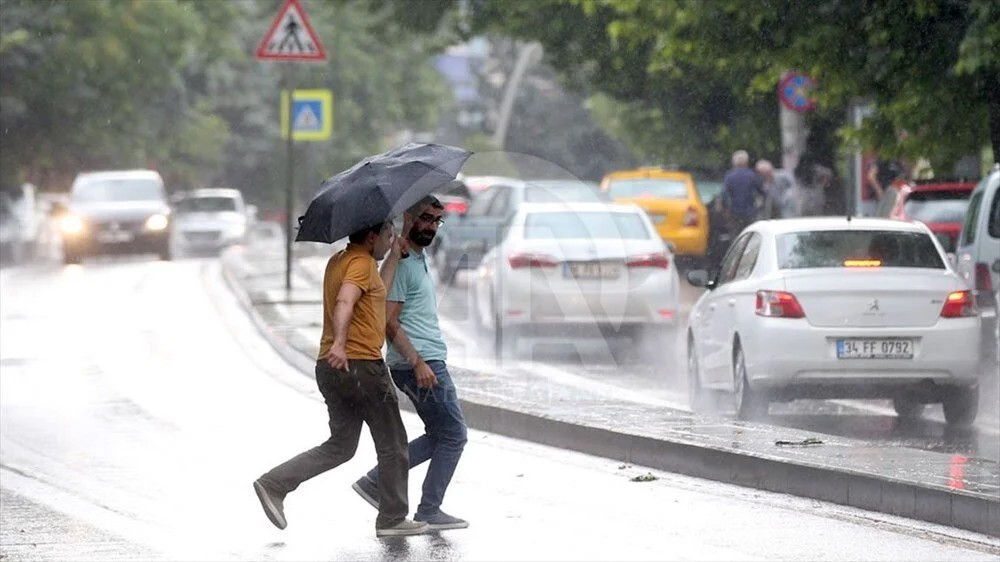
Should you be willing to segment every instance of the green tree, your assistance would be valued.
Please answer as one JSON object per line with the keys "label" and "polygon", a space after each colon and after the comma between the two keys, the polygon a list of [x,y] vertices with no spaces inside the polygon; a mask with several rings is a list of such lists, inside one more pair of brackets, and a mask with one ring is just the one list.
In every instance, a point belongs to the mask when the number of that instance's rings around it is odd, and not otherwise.
{"label": "green tree", "polygon": [[189,92],[186,78],[196,73],[192,67],[212,62],[214,38],[225,25],[227,6],[214,6],[215,19],[208,17],[209,7],[193,3],[128,1],[38,2],[6,0],[0,13],[0,75],[0,139],[3,145],[0,160],[5,185],[24,172],[40,184],[64,184],[80,169],[106,167],[161,166],[167,162],[178,162],[176,180],[192,180],[211,163],[212,147],[226,144],[227,127]]}
{"label": "green tree", "polygon": [[[861,99],[873,102],[877,112],[854,137],[885,155],[929,157],[935,165],[945,169],[961,156],[977,153],[980,146],[991,142],[995,160],[1000,154],[1000,48],[1000,8],[994,0],[680,0],[665,2],[638,0],[553,0],[542,2],[500,0],[489,2],[435,2],[429,5],[444,20],[451,9],[465,16],[458,28],[469,34],[492,31],[543,43],[549,61],[563,72],[568,83],[594,88],[623,104],[607,113],[633,135],[630,144],[642,146],[641,153],[657,155],[682,165],[708,163],[738,146],[753,147],[765,155],[778,153],[777,111],[774,90],[780,75],[789,68],[805,71],[818,78],[820,107],[815,116],[817,138],[843,124],[847,104]],[[419,19],[409,18],[403,2],[382,1],[406,24],[428,32],[434,27],[426,10]],[[820,146],[833,146],[829,139],[816,138]]]}

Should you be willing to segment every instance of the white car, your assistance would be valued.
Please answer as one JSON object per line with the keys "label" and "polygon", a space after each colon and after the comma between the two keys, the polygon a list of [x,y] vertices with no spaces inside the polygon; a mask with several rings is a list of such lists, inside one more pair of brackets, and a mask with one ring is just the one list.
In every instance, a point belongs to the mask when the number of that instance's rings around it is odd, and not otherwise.
{"label": "white car", "polygon": [[1000,321],[997,313],[1000,302],[1000,164],[995,164],[993,169],[976,187],[971,196],[962,230],[959,236],[956,252],[958,273],[964,278],[977,299],[977,303],[983,313],[984,355],[995,365],[1000,359]]}
{"label": "white car", "polygon": [[624,335],[635,341],[647,336],[667,342],[669,329],[675,325],[678,309],[678,276],[672,254],[643,210],[635,205],[599,203],[525,203],[504,227],[501,242],[483,257],[474,282],[476,318],[482,328],[494,333],[498,324],[502,327],[503,343],[509,352],[517,351],[517,340],[523,336],[566,335],[576,328],[581,332],[606,336]]}
{"label": "white car", "polygon": [[732,392],[738,416],[744,419],[766,414],[769,401],[785,401],[800,398],[891,398],[900,417],[917,417],[926,403],[942,402],[947,423],[966,426],[974,421],[978,405],[980,318],[972,293],[951,266],[942,247],[926,225],[892,220],[831,217],[756,222],[741,233],[730,247],[714,280],[703,270],[688,272],[690,284],[709,288],[694,305],[688,320],[688,377],[693,407],[701,405],[708,389]]}
{"label": "white car", "polygon": [[237,189],[221,188],[204,188],[186,192],[174,202],[174,247],[179,251],[187,253],[217,252],[232,245],[245,243],[248,229],[248,213],[242,194]]}

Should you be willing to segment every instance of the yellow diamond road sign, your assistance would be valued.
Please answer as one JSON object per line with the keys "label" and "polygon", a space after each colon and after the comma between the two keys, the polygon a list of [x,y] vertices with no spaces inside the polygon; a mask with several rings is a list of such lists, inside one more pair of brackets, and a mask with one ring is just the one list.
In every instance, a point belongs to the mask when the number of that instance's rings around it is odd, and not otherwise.
{"label": "yellow diamond road sign", "polygon": [[[333,96],[331,90],[321,89],[294,90],[291,114],[293,141],[321,141],[330,139],[332,135],[333,123]],[[286,91],[282,91],[280,109],[282,138],[288,138],[289,118],[288,95]]]}

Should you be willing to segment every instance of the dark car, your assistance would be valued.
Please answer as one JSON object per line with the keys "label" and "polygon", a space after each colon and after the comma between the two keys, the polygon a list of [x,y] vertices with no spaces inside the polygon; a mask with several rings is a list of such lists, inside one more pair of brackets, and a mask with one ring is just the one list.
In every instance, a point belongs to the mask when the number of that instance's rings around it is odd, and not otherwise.
{"label": "dark car", "polygon": [[164,260],[171,259],[170,234],[170,210],[162,178],[155,170],[130,170],[80,173],[73,182],[68,210],[60,219],[64,263],[78,263],[85,257],[106,254],[137,253],[154,253]]}
{"label": "dark car", "polygon": [[440,241],[437,256],[441,279],[449,284],[453,284],[458,271],[477,268],[482,257],[501,239],[503,225],[515,214],[523,202],[599,202],[608,200],[600,192],[596,183],[577,180],[505,180],[493,184],[475,197],[464,216],[451,220],[439,232]]}
{"label": "dark car", "polygon": [[932,182],[904,183],[888,186],[880,202],[877,215],[900,220],[919,221],[925,223],[940,241],[946,252],[954,252],[970,198],[976,182],[966,182],[930,181]]}
{"label": "dark car", "polygon": [[[432,194],[443,204],[444,217],[446,221],[452,222],[456,219],[462,218],[467,212],[472,199],[472,195],[468,186],[461,180],[455,180],[445,185],[438,191]],[[442,237],[436,236],[428,248],[431,256],[436,258],[440,248]]]}

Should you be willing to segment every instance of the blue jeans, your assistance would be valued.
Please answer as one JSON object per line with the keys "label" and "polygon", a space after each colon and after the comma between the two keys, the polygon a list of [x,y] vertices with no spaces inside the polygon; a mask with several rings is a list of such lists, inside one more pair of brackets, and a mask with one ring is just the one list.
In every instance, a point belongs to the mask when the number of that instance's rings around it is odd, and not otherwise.
{"label": "blue jeans", "polygon": [[[425,433],[408,444],[410,469],[426,461],[431,460],[423,485],[421,501],[416,513],[421,516],[430,516],[438,513],[447,489],[467,441],[467,430],[454,385],[444,361],[427,361],[428,365],[437,377],[438,384],[430,389],[418,389],[414,370],[407,368],[391,368],[391,375],[396,386],[409,397],[425,426]],[[368,477],[378,484],[378,467],[369,470]]]}

